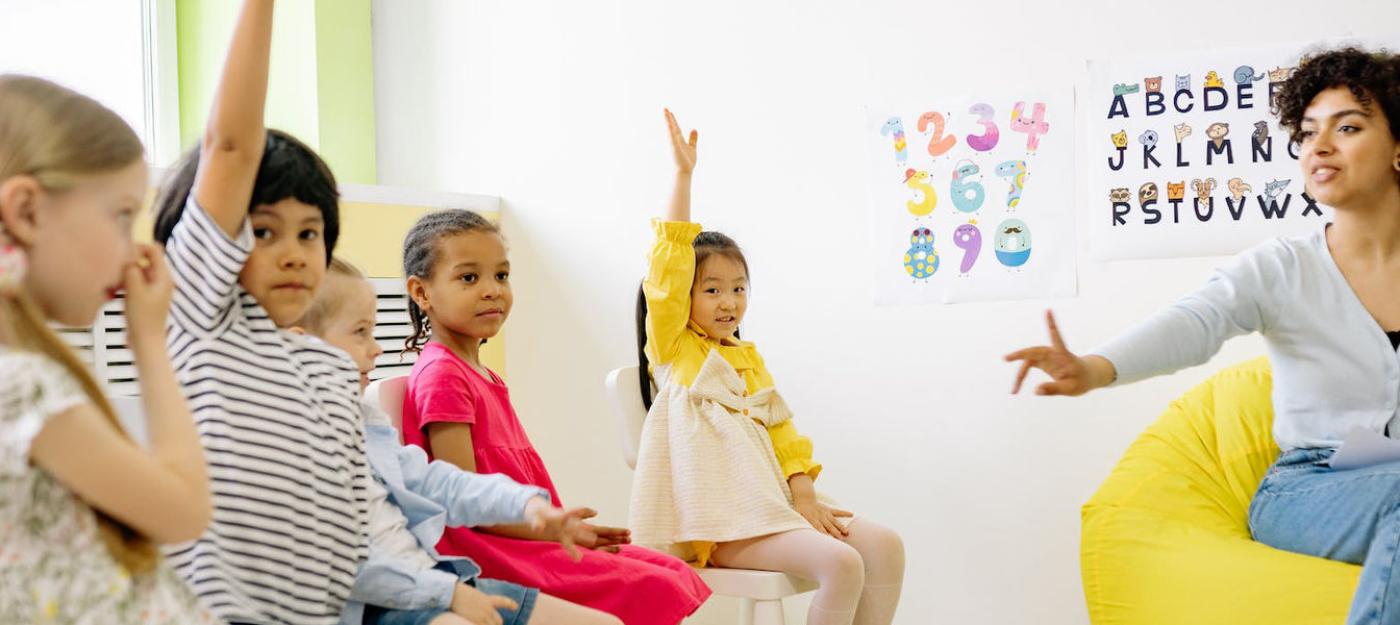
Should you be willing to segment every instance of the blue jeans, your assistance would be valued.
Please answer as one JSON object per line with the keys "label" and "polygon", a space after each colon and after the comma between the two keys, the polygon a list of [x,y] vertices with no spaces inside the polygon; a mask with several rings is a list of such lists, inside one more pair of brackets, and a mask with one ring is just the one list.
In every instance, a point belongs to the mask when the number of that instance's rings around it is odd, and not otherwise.
{"label": "blue jeans", "polygon": [[[503,620],[503,625],[527,625],[540,591],[535,588],[529,588],[505,581],[478,577],[472,580],[465,582],[485,594],[509,598],[517,603],[518,608],[514,610],[497,609]],[[418,610],[395,610],[372,605],[366,607],[363,625],[427,625],[436,617],[450,610],[443,608],[433,608]],[[436,568],[443,570],[449,569],[441,563]]]}
{"label": "blue jeans", "polygon": [[1297,449],[1282,454],[1263,479],[1249,509],[1249,528],[1254,539],[1275,548],[1364,566],[1347,621],[1348,625],[1400,625],[1400,576],[1395,575],[1400,551],[1400,463],[1389,463],[1340,472],[1326,465],[1335,449]]}

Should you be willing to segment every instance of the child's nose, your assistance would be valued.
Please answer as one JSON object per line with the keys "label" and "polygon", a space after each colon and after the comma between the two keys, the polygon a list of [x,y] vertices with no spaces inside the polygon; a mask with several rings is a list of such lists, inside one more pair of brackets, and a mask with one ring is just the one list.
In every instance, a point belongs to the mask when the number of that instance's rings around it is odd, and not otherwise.
{"label": "child's nose", "polygon": [[292,244],[283,246],[279,254],[280,264],[283,268],[294,269],[305,267],[307,263],[306,259],[307,255],[300,245]]}

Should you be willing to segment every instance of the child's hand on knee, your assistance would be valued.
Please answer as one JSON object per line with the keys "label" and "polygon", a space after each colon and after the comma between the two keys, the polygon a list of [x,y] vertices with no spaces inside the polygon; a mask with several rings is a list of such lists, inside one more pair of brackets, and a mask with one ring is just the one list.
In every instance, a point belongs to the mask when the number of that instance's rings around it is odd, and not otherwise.
{"label": "child's hand on knee", "polygon": [[507,597],[488,595],[467,584],[458,584],[455,590],[450,608],[451,612],[465,619],[474,625],[504,625],[498,609],[515,610],[519,608],[518,604]]}
{"label": "child's hand on knee", "polygon": [[851,512],[831,507],[812,499],[810,500],[798,500],[794,502],[795,509],[817,530],[838,539],[844,539],[848,532],[838,520],[840,518],[854,516]]}

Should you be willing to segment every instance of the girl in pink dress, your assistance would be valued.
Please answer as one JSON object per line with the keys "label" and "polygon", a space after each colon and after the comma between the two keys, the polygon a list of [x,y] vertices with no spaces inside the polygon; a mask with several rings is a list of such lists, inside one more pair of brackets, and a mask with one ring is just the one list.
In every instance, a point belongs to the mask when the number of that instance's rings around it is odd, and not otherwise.
{"label": "girl in pink dress", "polygon": [[[422,217],[408,233],[403,247],[413,333],[405,348],[421,352],[411,374],[403,410],[402,431],[405,442],[422,447],[431,456],[479,473],[502,473],[519,482],[548,489],[555,505],[563,505],[545,466],[529,440],[510,403],[508,389],[500,378],[479,363],[479,344],[498,333],[510,311],[512,302],[506,247],[497,227],[477,214],[463,210],[445,210]],[[583,549],[583,561],[574,564],[557,543],[537,538],[528,527],[448,528],[438,546],[439,553],[472,557],[487,576],[537,588],[548,594],[614,614],[628,625],[674,625],[694,612],[710,596],[710,590],[687,564],[669,555],[631,545],[628,530],[582,523],[574,542]]]}

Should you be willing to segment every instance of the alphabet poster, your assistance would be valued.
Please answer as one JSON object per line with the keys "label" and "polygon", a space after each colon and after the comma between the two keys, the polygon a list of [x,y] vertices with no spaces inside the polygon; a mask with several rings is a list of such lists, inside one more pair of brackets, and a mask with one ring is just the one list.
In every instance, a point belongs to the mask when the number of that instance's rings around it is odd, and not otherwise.
{"label": "alphabet poster", "polygon": [[1082,195],[1089,224],[1091,257],[1103,260],[1233,254],[1273,237],[1310,234],[1330,221],[1331,209],[1316,203],[1305,191],[1298,160],[1299,153],[1271,110],[1270,102],[1305,50],[1301,45],[1090,62],[1087,88],[1078,95],[1088,121],[1083,153],[1090,173],[1088,189]]}
{"label": "alphabet poster", "polygon": [[1077,292],[1074,214],[1073,94],[1068,89],[1055,92],[1014,94],[1007,96],[949,97],[908,107],[868,107],[866,127],[876,303],[882,306],[1072,296]]}

